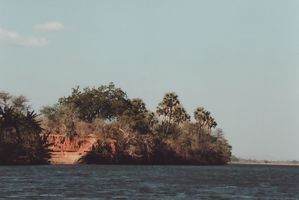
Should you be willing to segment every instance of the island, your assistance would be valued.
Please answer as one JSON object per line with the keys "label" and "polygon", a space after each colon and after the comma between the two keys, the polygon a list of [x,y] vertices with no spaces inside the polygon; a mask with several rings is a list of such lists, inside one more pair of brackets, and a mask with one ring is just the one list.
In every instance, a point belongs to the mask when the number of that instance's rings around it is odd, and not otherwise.
{"label": "island", "polygon": [[175,92],[166,93],[154,112],[149,110],[141,98],[129,98],[123,90],[111,83],[100,87],[73,88],[70,95],[59,98],[57,104],[42,107],[39,115],[28,106],[27,98],[23,96],[13,96],[6,92],[0,92],[0,164],[131,164],[150,165],[154,164],[163,165],[220,165],[229,163],[231,159],[231,147],[225,138],[222,129],[216,128],[217,123],[209,111],[202,107],[195,108],[193,120],[185,109]]}

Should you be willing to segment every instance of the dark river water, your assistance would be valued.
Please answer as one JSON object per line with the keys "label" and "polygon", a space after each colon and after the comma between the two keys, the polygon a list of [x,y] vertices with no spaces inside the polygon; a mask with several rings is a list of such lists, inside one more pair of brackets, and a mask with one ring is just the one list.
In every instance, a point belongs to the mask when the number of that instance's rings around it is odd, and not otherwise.
{"label": "dark river water", "polygon": [[132,166],[110,165],[84,165],[68,166],[0,166],[0,199],[14,199],[18,198],[23,199],[272,199],[299,199],[299,167],[283,166],[232,165],[222,166]]}

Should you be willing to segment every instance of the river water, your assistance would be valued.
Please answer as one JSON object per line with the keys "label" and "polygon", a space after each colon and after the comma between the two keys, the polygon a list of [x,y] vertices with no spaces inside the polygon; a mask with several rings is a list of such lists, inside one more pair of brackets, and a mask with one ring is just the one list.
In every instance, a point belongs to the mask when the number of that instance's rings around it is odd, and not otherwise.
{"label": "river water", "polygon": [[53,166],[0,166],[0,198],[3,199],[110,199],[272,199],[299,199],[299,167],[285,166],[237,165],[215,166],[134,166],[112,165],[75,165],[71,166],[63,165],[57,165]]}

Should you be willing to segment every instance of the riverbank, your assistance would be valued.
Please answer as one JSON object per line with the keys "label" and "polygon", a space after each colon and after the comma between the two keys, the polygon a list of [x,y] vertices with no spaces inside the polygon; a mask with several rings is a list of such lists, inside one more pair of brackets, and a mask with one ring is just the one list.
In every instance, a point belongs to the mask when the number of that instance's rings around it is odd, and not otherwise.
{"label": "riverbank", "polygon": [[66,164],[73,165],[78,163],[79,159],[87,153],[91,151],[92,151],[93,147],[97,141],[96,137],[91,135],[83,138],[77,137],[72,138],[72,139],[62,135],[56,135],[52,134],[51,136],[50,134],[47,140],[47,143],[50,144],[49,149],[51,152],[50,164]]}
{"label": "riverbank", "polygon": [[297,161],[267,161],[261,160],[258,160],[254,161],[235,161],[228,163],[234,165],[234,164],[243,165],[269,165],[286,166],[299,166],[299,162]]}
{"label": "riverbank", "polygon": [[[223,165],[228,163],[225,162],[215,154],[211,157],[199,151],[194,152],[191,157],[185,154],[185,157],[178,153],[175,148],[174,149],[168,141],[155,141],[151,136],[141,135],[132,135],[135,137],[129,137],[124,140],[117,140],[109,138],[103,139],[93,135],[89,135],[85,137],[81,136],[77,136],[70,138],[64,135],[51,134],[48,138],[49,149],[51,154],[50,163],[54,165],[61,164],[75,165],[76,164],[94,164],[139,165]],[[201,155],[206,156],[206,158],[196,159]],[[143,143],[147,145],[139,145]],[[156,142],[156,144],[152,143]]]}

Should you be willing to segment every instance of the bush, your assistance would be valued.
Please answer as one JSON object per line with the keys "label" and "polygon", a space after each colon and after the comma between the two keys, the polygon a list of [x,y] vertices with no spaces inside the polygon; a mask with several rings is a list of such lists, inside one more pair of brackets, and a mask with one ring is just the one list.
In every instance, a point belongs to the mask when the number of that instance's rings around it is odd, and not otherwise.
{"label": "bush", "polygon": [[0,93],[0,164],[44,164],[48,163],[50,156],[46,139],[47,139],[47,135],[41,135],[42,129],[39,122],[36,118],[37,116],[34,111],[30,111],[28,106],[26,104],[26,98],[22,96],[17,97],[13,97],[6,93]]}

